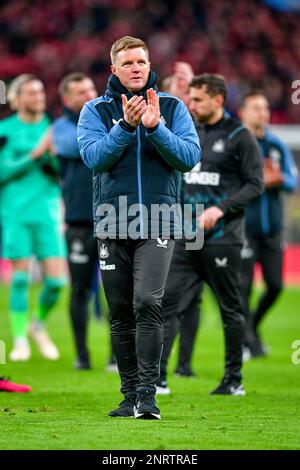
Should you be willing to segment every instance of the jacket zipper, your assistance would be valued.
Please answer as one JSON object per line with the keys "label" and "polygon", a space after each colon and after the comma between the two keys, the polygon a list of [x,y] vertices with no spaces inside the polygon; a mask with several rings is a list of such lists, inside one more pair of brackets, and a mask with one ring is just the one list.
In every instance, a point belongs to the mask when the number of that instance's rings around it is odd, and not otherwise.
{"label": "jacket zipper", "polygon": [[137,129],[137,172],[138,194],[138,198],[140,209],[139,220],[140,218],[140,233],[142,240],[144,237],[144,233],[143,214],[143,210],[142,203],[143,205],[142,192],[142,187],[141,166],[141,143],[140,126],[138,126]]}

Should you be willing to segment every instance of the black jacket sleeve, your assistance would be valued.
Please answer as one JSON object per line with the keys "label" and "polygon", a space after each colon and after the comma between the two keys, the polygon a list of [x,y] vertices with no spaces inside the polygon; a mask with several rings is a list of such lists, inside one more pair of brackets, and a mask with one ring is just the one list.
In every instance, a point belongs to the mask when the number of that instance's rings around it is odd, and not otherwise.
{"label": "black jacket sleeve", "polygon": [[244,128],[232,139],[232,145],[233,151],[240,164],[240,169],[243,185],[237,192],[228,198],[221,201],[217,206],[226,214],[238,212],[251,203],[253,199],[261,195],[264,190],[262,167],[262,163],[257,142],[248,129]]}

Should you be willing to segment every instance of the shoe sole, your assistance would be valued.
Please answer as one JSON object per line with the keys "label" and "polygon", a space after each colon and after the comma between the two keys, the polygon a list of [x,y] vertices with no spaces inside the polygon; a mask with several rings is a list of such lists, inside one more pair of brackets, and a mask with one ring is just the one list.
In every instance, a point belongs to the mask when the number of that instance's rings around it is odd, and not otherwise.
{"label": "shoe sole", "polygon": [[50,361],[58,361],[60,358],[60,356],[50,356],[46,354],[41,351],[40,352],[41,356],[45,359],[49,360]]}
{"label": "shoe sole", "polygon": [[133,415],[129,416],[115,416],[108,414],[109,417],[121,419],[126,419],[131,418],[131,419],[135,417]]}
{"label": "shoe sole", "polygon": [[170,395],[171,391],[169,388],[167,388],[156,386],[156,394],[159,395]]}
{"label": "shoe sole", "polygon": [[241,391],[237,391],[233,393],[225,393],[215,392],[211,392],[210,395],[214,395],[229,396],[246,396],[246,391],[244,390],[239,390]]}
{"label": "shoe sole", "polygon": [[21,389],[22,390],[18,390],[10,389],[0,388],[0,392],[15,393],[27,393],[32,391],[32,389],[31,388],[23,390]]}
{"label": "shoe sole", "polygon": [[29,361],[29,358],[23,359],[25,358],[10,358],[10,361],[13,362],[25,362]]}
{"label": "shoe sole", "polygon": [[118,367],[115,365],[109,365],[106,367],[106,371],[112,373],[118,373]]}
{"label": "shoe sole", "polygon": [[245,390],[240,390],[242,391],[238,391],[232,394],[232,396],[246,396],[246,394]]}
{"label": "shoe sole", "polygon": [[30,360],[31,356],[31,354],[27,355],[29,356],[23,357],[16,357],[9,355],[9,358],[11,362],[26,362]]}
{"label": "shoe sole", "polygon": [[108,413],[108,416],[114,418],[134,418],[134,410],[133,410],[131,415],[127,414],[129,415],[125,416],[127,415],[123,416],[116,414],[112,414],[114,411]]}
{"label": "shoe sole", "polygon": [[138,413],[136,409],[134,411],[134,415],[135,419],[156,420],[160,420],[161,418],[160,414],[151,413],[151,412],[142,413]]}
{"label": "shoe sole", "polygon": [[141,413],[143,414],[136,413],[135,418],[136,419],[154,420],[160,420],[161,418],[159,414],[149,413]]}

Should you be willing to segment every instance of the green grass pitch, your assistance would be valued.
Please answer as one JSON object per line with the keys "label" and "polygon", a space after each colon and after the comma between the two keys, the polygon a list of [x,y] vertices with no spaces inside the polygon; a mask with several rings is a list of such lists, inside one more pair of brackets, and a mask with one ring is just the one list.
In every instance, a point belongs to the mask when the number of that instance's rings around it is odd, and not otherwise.
{"label": "green grass pitch", "polygon": [[[91,320],[89,340],[92,354],[93,370],[80,372],[72,369],[74,357],[67,307],[68,292],[66,290],[49,323],[49,329],[61,352],[62,358],[58,362],[50,363],[41,358],[34,346],[32,358],[29,363],[0,365],[0,375],[8,375],[17,382],[30,384],[34,390],[28,394],[16,394],[0,393],[0,449],[144,449],[148,450],[225,449],[300,449],[300,366],[292,363],[292,343],[300,338],[300,290],[290,288],[285,291],[272,312],[264,321],[262,333],[271,350],[270,357],[249,362],[244,367],[244,381],[247,397],[213,397],[208,394],[217,384],[222,375],[223,361],[223,337],[219,315],[211,295],[206,290],[202,311],[202,320],[193,362],[197,378],[178,378],[173,375],[176,359],[176,351],[173,352],[170,368],[169,381],[173,393],[169,396],[158,397],[162,421],[139,421],[132,419],[112,419],[106,414],[121,401],[118,374],[105,372],[105,368],[108,357],[108,333],[105,323]],[[7,310],[8,292],[7,287],[0,287],[0,340],[7,342],[7,352],[11,351],[11,342]]]}

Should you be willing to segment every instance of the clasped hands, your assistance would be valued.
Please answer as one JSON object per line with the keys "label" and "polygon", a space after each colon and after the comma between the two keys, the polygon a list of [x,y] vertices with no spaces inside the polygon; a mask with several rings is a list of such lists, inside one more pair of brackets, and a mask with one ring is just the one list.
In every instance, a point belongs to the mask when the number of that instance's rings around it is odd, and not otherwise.
{"label": "clasped hands", "polygon": [[133,127],[137,127],[141,122],[147,128],[152,128],[156,126],[159,122],[160,115],[159,98],[157,95],[156,91],[151,88],[147,91],[147,104],[143,96],[135,95],[128,101],[126,95],[122,94],[122,104],[124,116],[124,120]]}
{"label": "clasped hands", "polygon": [[46,152],[49,152],[50,157],[55,155],[55,150],[53,146],[52,138],[50,130],[48,129],[43,137],[39,142],[38,144],[30,154],[32,159],[34,160],[38,160],[44,156]]}

